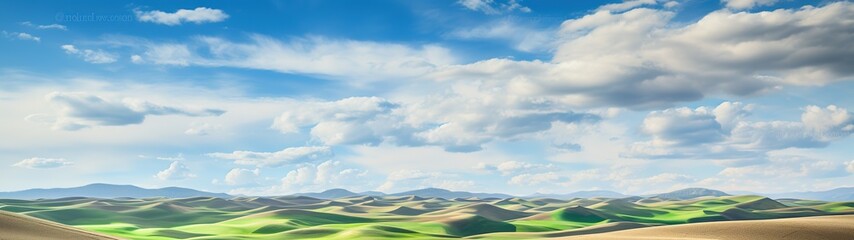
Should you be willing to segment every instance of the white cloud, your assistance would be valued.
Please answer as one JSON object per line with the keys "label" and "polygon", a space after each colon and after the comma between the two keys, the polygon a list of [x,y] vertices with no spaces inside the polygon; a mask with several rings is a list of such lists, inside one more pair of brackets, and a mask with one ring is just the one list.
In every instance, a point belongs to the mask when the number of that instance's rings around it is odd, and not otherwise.
{"label": "white cloud", "polygon": [[449,151],[460,152],[468,152],[481,150],[483,144],[499,139],[516,139],[531,134],[549,130],[555,123],[596,123],[601,119],[597,114],[572,112],[569,107],[547,101],[540,98],[529,98],[506,95],[503,89],[483,85],[478,82],[454,84],[452,91],[444,94],[434,95],[415,103],[406,105],[400,112],[406,116],[406,122],[420,131],[415,134],[416,138],[427,144],[441,146]]}
{"label": "white cloud", "polygon": [[48,25],[38,25],[37,28],[40,29],[52,29],[63,30],[63,31],[67,30],[67,27],[63,25],[57,24],[50,24]]}
{"label": "white cloud", "polygon": [[716,120],[721,126],[723,131],[731,131],[738,123],[743,121],[747,116],[749,116],[755,107],[754,105],[750,104],[744,104],[740,102],[723,102],[716,107],[713,111]]}
{"label": "white cloud", "polygon": [[627,157],[654,158],[688,158],[717,159],[726,165],[756,164],[764,162],[766,151],[790,148],[818,148],[827,146],[831,142],[844,138],[854,133],[854,121],[846,109],[831,105],[826,107],[806,106],[800,122],[780,121],[749,121],[745,119],[753,110],[753,106],[735,102],[723,102],[713,110],[706,107],[700,107],[696,109],[675,108],[652,112],[645,118],[642,130],[653,139],[633,144],[632,149],[623,155]]}
{"label": "white cloud", "polygon": [[823,147],[834,141],[844,138],[854,133],[854,120],[847,110],[833,105],[823,108],[816,106],[807,106],[801,117],[801,122],[773,121],[769,122],[746,122],[738,125],[732,132],[732,142],[742,148],[760,150],[766,150],[781,149],[790,147],[803,148],[810,148]]}
{"label": "white cloud", "polygon": [[387,175],[385,182],[380,185],[376,190],[386,192],[405,191],[429,187],[442,188],[452,190],[465,190],[469,189],[475,185],[474,181],[457,179],[457,175],[434,171],[427,171],[408,169],[400,169],[392,172]]}
{"label": "white cloud", "polygon": [[99,49],[95,50],[87,49],[79,49],[72,45],[62,45],[61,47],[65,52],[66,54],[75,55],[82,58],[86,62],[97,64],[101,64],[112,63],[117,61],[117,57],[113,54],[104,51]]}
{"label": "white cloud", "polygon": [[180,9],[173,13],[169,13],[157,10],[151,11],[134,10],[138,21],[143,22],[151,22],[170,26],[181,25],[182,23],[189,22],[197,24],[217,22],[223,21],[230,16],[221,10],[204,7],[199,7],[194,9]]}
{"label": "white cloud", "polygon": [[397,80],[418,78],[438,67],[457,62],[448,49],[434,45],[425,45],[414,47],[400,44],[349,40],[336,40],[317,37],[299,38],[283,41],[260,35],[250,35],[250,42],[233,42],[225,39],[213,37],[199,37],[196,42],[189,44],[150,44],[146,52],[147,61],[158,64],[185,66],[192,65],[212,67],[231,67],[266,70],[288,73],[304,74],[333,79],[345,79],[356,85],[360,82],[367,82],[381,80]]}
{"label": "white cloud", "polygon": [[251,170],[238,168],[234,168],[227,173],[223,181],[228,185],[233,186],[242,186],[258,184],[256,183],[260,173],[260,169]]}
{"label": "white cloud", "polygon": [[158,172],[154,177],[161,180],[179,180],[196,177],[196,175],[191,172],[184,164],[177,161],[175,161],[170,164],[168,168]]}
{"label": "white cloud", "polygon": [[[611,164],[624,163],[629,160],[622,157],[621,154],[627,151],[629,146],[635,139],[633,134],[635,126],[628,127],[611,120],[605,120],[597,124],[571,124],[560,123],[548,131],[544,133],[543,139],[552,139],[552,148],[549,152],[548,160],[554,162],[592,164]],[[577,143],[569,143],[564,141],[577,141]]]}
{"label": "white cloud", "polygon": [[187,160],[183,157],[185,156],[181,153],[178,154],[174,156],[155,156],[141,155],[137,155],[137,157],[144,159],[152,159],[168,161],[180,161]]}
{"label": "white cloud", "polygon": [[721,2],[726,4],[726,7],[733,9],[750,9],[755,7],[764,6],[770,6],[778,2],[780,0],[721,0]]}
{"label": "white cloud", "polygon": [[188,129],[183,132],[188,135],[200,136],[204,136],[209,134],[221,128],[221,126],[208,123],[193,123]]}
{"label": "white cloud", "polygon": [[110,101],[95,95],[81,92],[52,92],[46,96],[47,101],[59,107],[58,111],[55,115],[49,114],[31,114],[25,118],[29,121],[50,124],[57,130],[78,130],[84,128],[98,126],[118,126],[142,123],[147,115],[181,115],[194,117],[209,116],[218,116],[225,112],[217,109],[209,109],[193,110],[161,105],[138,99],[126,98],[121,101]]}
{"label": "white cloud", "polygon": [[[830,105],[824,108],[810,105],[806,107],[801,119],[807,129],[819,133],[825,133],[831,136],[822,136],[828,138],[833,138],[833,135],[842,135],[847,132],[849,135],[854,129],[854,118],[852,118],[847,109],[838,107],[834,105]],[[834,134],[834,132],[841,133],[839,134]]]}
{"label": "white cloud", "polygon": [[537,29],[531,26],[523,26],[518,22],[506,19],[490,23],[479,25],[477,27],[465,29],[466,28],[457,29],[446,36],[458,39],[474,40],[481,39],[496,39],[510,42],[516,50],[527,52],[544,51],[548,51],[553,50],[557,42],[557,37],[556,30],[552,29]]}
{"label": "white cloud", "polygon": [[669,8],[673,8],[679,5],[679,2],[675,1],[669,1],[665,3],[664,2],[664,7]]}
{"label": "white cloud", "polygon": [[39,169],[56,168],[70,165],[74,164],[70,161],[66,160],[62,158],[46,158],[35,157],[31,158],[25,159],[12,165],[16,167],[21,167],[35,169]]}
{"label": "white cloud", "polygon": [[292,109],[283,113],[274,120],[272,127],[284,133],[296,133],[307,127],[311,128],[311,135],[325,144],[364,144],[375,145],[382,141],[393,127],[388,125],[385,120],[397,105],[379,97],[352,97],[330,102],[301,102],[295,103]]}
{"label": "white cloud", "polygon": [[724,133],[711,110],[704,107],[700,107],[696,109],[692,109],[684,108],[667,109],[662,111],[653,111],[643,120],[642,130],[653,137],[652,145],[665,147],[691,145],[721,141],[724,137]]}
{"label": "white cloud", "polygon": [[491,164],[483,162],[478,163],[477,168],[478,170],[497,171],[504,175],[509,175],[515,173],[531,171],[538,170],[547,170],[556,167],[552,164],[543,164],[526,162],[518,161],[506,161],[496,164]]}
{"label": "white cloud", "polygon": [[143,58],[139,55],[132,55],[131,58],[131,62],[137,64],[144,63],[144,62]]}
{"label": "white cloud", "polygon": [[281,188],[292,191],[296,190],[301,191],[319,191],[326,190],[332,187],[347,186],[355,186],[363,183],[369,172],[363,170],[352,168],[345,168],[343,164],[339,161],[326,161],[316,165],[307,164],[288,172],[286,176],[281,179]]}
{"label": "white cloud", "polygon": [[182,153],[177,154],[179,155],[173,156],[162,156],[156,157],[154,158],[158,160],[175,161],[180,161],[185,160],[185,159]]}
{"label": "white cloud", "polygon": [[312,167],[308,166],[304,166],[297,169],[288,172],[286,176],[282,180],[282,185],[286,188],[292,188],[293,186],[306,185],[314,182],[315,179],[316,169]]}
{"label": "white cloud", "polygon": [[21,26],[22,25],[39,29],[50,29],[63,30],[63,31],[67,30],[67,27],[64,25],[59,24],[39,25],[34,24],[28,21],[24,21],[26,22],[21,22]]}
{"label": "white cloud", "polygon": [[30,40],[34,41],[39,42],[41,38],[27,33],[17,33],[16,36],[19,39],[26,40]]}
{"label": "white cloud", "polygon": [[[193,56],[186,44],[158,44],[150,46],[145,52],[146,59],[155,64],[159,64],[183,66],[188,66]],[[139,59],[143,59],[141,55]]]}
{"label": "white cloud", "polygon": [[559,181],[564,178],[564,177],[559,174],[555,172],[546,172],[542,173],[526,173],[514,176],[508,181],[508,184],[519,185],[537,185],[545,183],[553,183]]}
{"label": "white cloud", "polygon": [[620,3],[613,3],[600,6],[596,11],[607,11],[618,12],[636,8],[645,5],[653,5],[658,4],[658,0],[625,0]]}
{"label": "white cloud", "polygon": [[596,168],[563,174],[567,178],[563,178],[557,182],[559,187],[563,188],[588,189],[620,189],[619,192],[630,194],[641,194],[668,191],[695,186],[704,186],[695,184],[698,177],[683,173],[662,171],[662,169],[671,169],[663,164],[650,165],[646,162],[630,161],[624,161],[622,162],[613,164],[605,168]]}
{"label": "white cloud", "polygon": [[[601,118],[592,114],[572,112],[566,109],[554,108],[539,109],[535,106],[515,111],[500,107],[515,104],[496,101],[484,93],[472,96],[438,96],[417,102],[400,104],[376,97],[354,97],[328,102],[296,102],[291,109],[274,120],[273,127],[285,133],[299,132],[304,128],[310,128],[311,137],[325,144],[353,144],[376,145],[386,142],[403,146],[417,146],[430,145],[441,146],[451,152],[468,152],[481,150],[482,144],[498,139],[511,139],[523,135],[547,130],[556,122],[596,122]],[[487,98],[479,98],[482,94]]]}
{"label": "white cloud", "polygon": [[852,160],[846,163],[847,167],[846,165],[846,170],[850,173],[854,174],[854,160]]}
{"label": "white cloud", "polygon": [[477,184],[473,181],[469,180],[440,180],[430,185],[433,187],[450,190],[454,191],[458,191],[471,190]]}
{"label": "white cloud", "polygon": [[505,89],[502,93],[509,98],[540,98],[544,102],[552,102],[570,106],[621,106],[635,108],[657,108],[679,102],[699,100],[707,95],[749,96],[776,90],[782,85],[822,85],[839,81],[851,80],[854,72],[848,65],[847,57],[854,54],[847,44],[853,41],[852,36],[838,33],[849,31],[847,27],[839,24],[840,19],[852,19],[854,4],[847,2],[836,2],[824,6],[756,13],[720,11],[712,12],[693,24],[672,24],[673,11],[639,8],[620,13],[601,11],[563,22],[559,32],[562,38],[551,61],[519,61],[507,59],[491,59],[463,65],[454,65],[442,68],[430,77],[443,82],[483,82],[484,90]]}
{"label": "white cloud", "polygon": [[507,0],[503,3],[502,0],[459,0],[458,3],[459,4],[470,10],[482,12],[488,14],[497,14],[510,12],[517,11],[525,13],[531,12],[530,8],[521,5],[518,0]]}
{"label": "white cloud", "polygon": [[321,161],[327,160],[333,157],[333,153],[331,148],[327,146],[309,146],[307,147],[294,147],[288,148],[275,152],[263,152],[241,151],[235,151],[231,153],[209,153],[208,156],[222,159],[233,160],[236,164],[243,165],[254,165],[260,167],[276,167],[291,164],[297,164]]}
{"label": "white cloud", "polygon": [[41,38],[28,33],[20,32],[10,32],[2,31],[3,35],[8,38],[23,40],[28,40],[38,42],[40,42]]}
{"label": "white cloud", "polygon": [[795,179],[802,178],[829,178],[846,176],[851,174],[845,170],[848,164],[793,155],[783,155],[781,156],[771,156],[767,164],[755,165],[739,167],[729,167],[722,170],[719,175],[723,177],[742,178],[757,178],[755,177],[770,178]]}

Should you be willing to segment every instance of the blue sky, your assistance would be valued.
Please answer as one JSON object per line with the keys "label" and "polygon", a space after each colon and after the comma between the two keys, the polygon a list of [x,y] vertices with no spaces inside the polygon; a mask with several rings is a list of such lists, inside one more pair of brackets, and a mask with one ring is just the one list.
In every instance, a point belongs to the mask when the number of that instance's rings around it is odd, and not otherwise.
{"label": "blue sky", "polygon": [[45,187],[68,187],[97,182],[131,184],[147,187],[179,186],[235,194],[272,195],[340,188],[394,192],[426,187],[515,194],[554,193],[601,189],[640,194],[689,187],[707,187],[730,191],[776,192],[829,189],[854,183],[852,96],[854,88],[853,3],[846,1],[781,1],[775,0],[671,1],[649,0],[603,1],[464,0],[460,1],[362,1],[355,5],[331,1],[201,1],[163,2],[35,1],[0,4],[0,135],[0,191]]}

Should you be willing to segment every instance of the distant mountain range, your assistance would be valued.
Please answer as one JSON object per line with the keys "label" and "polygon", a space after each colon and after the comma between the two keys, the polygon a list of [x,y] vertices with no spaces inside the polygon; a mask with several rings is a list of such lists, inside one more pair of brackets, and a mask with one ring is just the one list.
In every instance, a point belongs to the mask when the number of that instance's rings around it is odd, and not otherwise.
{"label": "distant mountain range", "polygon": [[334,189],[330,189],[322,192],[314,193],[303,193],[293,194],[293,195],[313,197],[313,198],[330,199],[341,198],[345,197],[358,196],[383,196],[386,194],[379,192],[367,192],[357,193],[349,191],[345,189],[336,188]]}
{"label": "distant mountain range", "polygon": [[434,188],[426,188],[417,190],[402,192],[388,195],[393,196],[402,196],[413,195],[421,197],[439,197],[447,199],[460,198],[471,198],[473,197],[482,199],[489,198],[510,198],[515,197],[507,194],[493,193],[476,193],[461,191],[452,191],[444,189]]}
{"label": "distant mountain range", "polygon": [[784,193],[768,194],[762,194],[762,195],[773,198],[777,199],[784,198],[807,199],[819,200],[828,201],[854,201],[854,187],[845,187],[841,188],[838,188],[826,191],[795,192]]}
{"label": "distant mountain range", "polygon": [[[206,197],[230,198],[234,196],[223,193],[215,193],[177,187],[170,187],[155,189],[148,189],[130,185],[117,185],[97,183],[79,187],[67,188],[33,189],[11,192],[0,192],[0,198],[7,199],[27,199],[50,198],[79,197],[110,198],[118,198],[122,197],[137,198],[162,197],[171,198]],[[325,199],[331,199],[356,196],[406,196],[413,195],[421,197],[433,197],[449,199],[462,198],[512,198],[517,196],[498,193],[483,193],[460,191],[454,191],[437,188],[428,188],[389,194],[375,191],[361,192],[357,193],[344,189],[337,188],[315,193],[299,193],[294,195]],[[625,198],[632,197],[636,198],[647,197],[682,200],[708,196],[718,197],[731,195],[717,190],[702,188],[688,188],[665,193],[645,195],[639,197],[627,195],[618,192],[602,190],[573,192],[566,194],[536,194],[528,196],[520,196],[524,198],[550,198],[561,199],[584,198]],[[824,191],[767,194],[742,192],[733,192],[739,195],[752,194],[777,199],[787,198],[829,201],[854,201],[854,187],[846,187]]]}
{"label": "distant mountain range", "polygon": [[579,191],[567,194],[534,194],[529,197],[542,198],[569,199],[576,198],[594,198],[598,197],[605,198],[619,198],[630,197],[624,194],[612,191],[602,190],[595,190],[591,191]]}
{"label": "distant mountain range", "polygon": [[171,198],[206,197],[232,198],[230,195],[222,193],[215,193],[200,191],[192,189],[176,187],[170,187],[155,189],[148,189],[130,185],[117,185],[97,183],[79,187],[67,188],[33,189],[11,192],[0,192],[0,198],[13,199],[63,198],[70,197],[118,198],[122,197],[137,198],[162,197]]}
{"label": "distant mountain range", "polygon": [[675,199],[679,200],[694,199],[692,198],[711,196],[716,197],[725,196],[729,196],[731,195],[721,191],[703,188],[689,188],[666,193],[656,194],[652,196],[654,197],[666,199]]}
{"label": "distant mountain range", "polygon": [[512,195],[495,193],[476,193],[460,191],[452,191],[444,189],[434,188],[427,188],[416,190],[390,194],[386,194],[381,192],[373,191],[357,193],[342,189],[332,189],[317,193],[305,193],[293,194],[296,195],[318,198],[329,199],[354,196],[406,196],[413,195],[421,197],[433,197],[449,199],[460,198],[470,198],[474,197],[483,199],[486,198],[512,198]]}

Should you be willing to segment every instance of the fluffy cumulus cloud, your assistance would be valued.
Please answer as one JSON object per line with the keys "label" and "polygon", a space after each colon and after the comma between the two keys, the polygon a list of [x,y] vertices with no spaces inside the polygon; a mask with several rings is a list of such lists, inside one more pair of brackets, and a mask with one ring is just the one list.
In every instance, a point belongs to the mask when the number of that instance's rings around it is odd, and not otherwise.
{"label": "fluffy cumulus cloud", "polygon": [[175,12],[170,13],[157,10],[149,11],[134,10],[138,21],[143,22],[149,22],[171,26],[180,25],[183,23],[188,22],[197,24],[219,22],[223,21],[229,17],[224,11],[205,7],[200,7],[193,9],[180,9]]}
{"label": "fluffy cumulus cloud", "polygon": [[14,164],[11,166],[18,167],[36,169],[41,169],[56,168],[66,166],[73,164],[72,162],[62,158],[48,158],[34,157],[32,158],[25,159]]}
{"label": "fluffy cumulus cloud", "polygon": [[753,110],[754,110],[755,106],[751,104],[746,104],[738,102],[723,102],[713,109],[713,114],[715,119],[721,126],[722,130],[727,131],[731,131],[738,123],[742,122],[745,118],[749,116]]}
{"label": "fluffy cumulus cloud", "polygon": [[746,122],[738,125],[732,132],[732,142],[742,148],[758,150],[771,150],[791,147],[802,148],[824,147],[833,141],[844,138],[854,133],[854,119],[847,110],[833,105],[823,108],[816,106],[807,106],[801,116],[801,122],[776,121],[768,122]]}
{"label": "fluffy cumulus cloud", "polygon": [[692,145],[711,142],[716,142],[722,140],[724,136],[721,125],[717,122],[712,110],[702,107],[695,109],[684,108],[677,108],[651,112],[644,120],[642,126],[642,130],[653,137],[652,144],[655,146],[660,146],[664,147]]}
{"label": "fluffy cumulus cloud", "polygon": [[431,145],[443,146],[446,150],[464,152],[481,150],[483,144],[500,139],[518,139],[551,129],[554,123],[595,123],[600,121],[601,117],[594,113],[574,112],[571,107],[538,97],[525,97],[506,94],[509,89],[501,86],[495,86],[478,81],[454,83],[450,91],[432,96],[409,104],[401,111],[407,115],[406,122],[418,129],[423,129],[415,134],[417,138]]}
{"label": "fluffy cumulus cloud", "polygon": [[130,58],[132,63],[139,64],[144,63],[144,59],[139,55],[132,55]]}
{"label": "fluffy cumulus cloud", "polygon": [[357,97],[327,102],[316,102],[300,103],[289,111],[285,112],[274,121],[273,127],[285,133],[299,132],[308,127],[313,138],[327,144],[357,144],[376,145],[383,142],[406,146],[415,146],[430,145],[441,146],[449,151],[467,152],[480,150],[482,144],[498,139],[510,139],[526,134],[549,130],[554,122],[595,122],[599,120],[598,114],[578,113],[555,107],[519,106],[517,112],[500,106],[517,104],[481,94],[477,96],[438,96],[421,101],[399,104],[377,97]]}
{"label": "fluffy cumulus cloud", "polygon": [[189,170],[184,164],[178,161],[173,161],[168,168],[158,172],[154,177],[161,180],[179,180],[196,177],[196,175]]}
{"label": "fluffy cumulus cloud", "polygon": [[839,23],[852,19],[854,4],[847,2],[838,2],[819,7],[808,7],[792,10],[783,9],[759,13],[716,11],[691,24],[672,24],[673,11],[639,8],[619,13],[604,10],[563,22],[558,33],[563,36],[551,61],[520,61],[508,59],[491,59],[463,65],[456,65],[443,68],[431,77],[441,81],[482,81],[489,86],[507,88],[505,95],[523,97],[535,96],[556,102],[578,106],[617,106],[643,108],[667,106],[677,102],[698,100],[709,94],[747,96],[775,90],[782,85],[819,85],[852,79],[854,73],[848,65],[850,61],[852,36],[836,33],[851,31],[851,26]]}
{"label": "fluffy cumulus cloud", "polygon": [[60,47],[65,51],[66,54],[78,56],[87,62],[97,64],[101,64],[112,63],[117,61],[117,57],[116,55],[99,49],[95,50],[89,49],[79,49],[73,45],[67,44]]}
{"label": "fluffy cumulus cloud", "polygon": [[807,106],[801,117],[801,120],[807,129],[814,132],[824,134],[820,138],[831,140],[834,138],[847,135],[854,131],[854,119],[846,109],[834,105],[830,105],[824,108],[816,106]]}
{"label": "fluffy cumulus cloud", "polygon": [[531,12],[531,9],[527,7],[520,4],[520,0],[505,0],[507,1],[499,0],[459,0],[457,3],[470,10],[482,12],[488,14],[497,14],[506,13],[510,12],[517,11],[525,13]]}
{"label": "fluffy cumulus cloud", "polygon": [[144,100],[127,98],[120,101],[107,100],[99,96],[81,92],[54,92],[46,95],[46,100],[59,107],[56,114],[33,114],[26,117],[28,121],[50,124],[54,129],[63,130],[78,130],[84,128],[98,126],[117,126],[143,123],[147,115],[180,115],[196,117],[207,116],[219,116],[225,112],[217,109],[186,109],[152,103]]}
{"label": "fluffy cumulus cloud", "polygon": [[325,146],[309,146],[305,147],[291,147],[275,152],[235,151],[231,153],[209,153],[208,156],[216,158],[231,160],[240,165],[252,165],[260,167],[276,167],[291,164],[297,164],[324,161],[333,157],[333,153],[331,147]]}
{"label": "fluffy cumulus cloud", "polygon": [[233,67],[312,75],[319,77],[335,79],[346,79],[354,83],[381,80],[399,80],[419,77],[439,67],[457,62],[448,49],[434,45],[410,46],[400,44],[349,40],[337,40],[318,37],[295,38],[288,41],[283,41],[260,35],[252,35],[249,42],[237,42],[215,37],[200,37],[190,44],[152,44],[145,52],[146,59],[156,64],[177,65],[183,66],[190,65],[213,67]]}
{"label": "fluffy cumulus cloud", "polygon": [[224,179],[225,184],[232,186],[242,186],[258,184],[257,183],[260,173],[260,169],[249,170],[249,169],[234,168],[227,173]]}
{"label": "fluffy cumulus cloud", "polygon": [[700,107],[695,109],[677,108],[651,112],[645,119],[642,126],[643,131],[651,137],[650,141],[635,143],[630,151],[624,156],[646,158],[695,158],[729,160],[740,159],[744,161],[729,161],[733,164],[761,163],[768,151],[790,148],[815,148],[827,146],[830,142],[844,138],[854,133],[854,122],[846,109],[831,105],[826,107],[810,106],[805,107],[800,121],[749,121],[745,118],[753,112],[753,105],[734,102],[723,102],[714,109]]}
{"label": "fluffy cumulus cloud", "polygon": [[284,133],[298,133],[304,128],[309,128],[313,137],[327,144],[364,144],[375,145],[382,141],[383,136],[390,134],[386,128],[390,128],[389,123],[391,116],[389,115],[398,105],[384,99],[376,97],[352,97],[336,101],[324,102],[309,102],[295,103],[293,109],[283,113],[275,119],[272,127]]}
{"label": "fluffy cumulus cloud", "polygon": [[281,187],[286,190],[298,190],[302,191],[309,190],[324,190],[330,186],[352,185],[357,183],[367,176],[367,171],[354,168],[345,168],[343,164],[339,161],[326,161],[316,165],[310,164],[304,165],[287,173],[285,177],[281,179]]}
{"label": "fluffy cumulus cloud", "polygon": [[780,0],[721,0],[721,2],[725,3],[726,7],[733,9],[748,9],[761,6],[770,6],[778,2]]}

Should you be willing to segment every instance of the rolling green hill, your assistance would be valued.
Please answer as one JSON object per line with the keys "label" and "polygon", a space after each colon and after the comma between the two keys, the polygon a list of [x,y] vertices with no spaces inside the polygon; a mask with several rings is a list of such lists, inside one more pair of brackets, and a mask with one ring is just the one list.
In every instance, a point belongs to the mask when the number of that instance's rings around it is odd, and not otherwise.
{"label": "rolling green hill", "polygon": [[398,196],[346,196],[335,199],[321,199],[302,196],[268,197],[241,197],[226,199],[211,197],[171,198],[129,198],[107,199],[77,197],[71,198],[24,200],[0,199],[0,210],[19,213],[109,235],[131,239],[380,239],[410,238],[425,239],[459,238],[463,237],[498,239],[541,238],[603,232],[640,227],[718,221],[766,219],[843,214],[854,214],[854,202],[828,202],[792,199],[775,200],[760,196],[735,196],[703,197],[686,200],[680,200],[656,197],[648,198],[579,198],[563,200],[547,198],[489,198],[485,199],[471,198],[449,199],[434,197]]}

